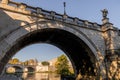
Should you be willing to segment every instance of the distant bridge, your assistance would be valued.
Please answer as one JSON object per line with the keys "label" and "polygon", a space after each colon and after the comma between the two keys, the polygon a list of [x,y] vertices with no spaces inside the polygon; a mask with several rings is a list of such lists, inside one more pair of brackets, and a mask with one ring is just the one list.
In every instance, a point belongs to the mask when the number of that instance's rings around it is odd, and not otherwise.
{"label": "distant bridge", "polygon": [[34,65],[27,65],[27,66],[19,64],[7,64],[5,67],[5,71],[11,67],[13,67],[14,68],[16,72],[35,72],[36,70],[36,66]]}
{"label": "distant bridge", "polygon": [[96,79],[100,78],[101,75],[103,79],[106,78],[114,78],[120,74],[120,31],[118,28],[114,27],[112,23],[109,22],[109,18],[107,18],[107,10],[103,10],[103,20],[102,18],[103,23],[101,24],[94,23],[86,20],[82,20],[78,18],[69,16],[65,14],[60,14],[53,11],[48,11],[41,8],[29,6],[27,4],[14,2],[6,0],[1,0],[0,3],[0,74],[7,63],[11,58],[11,57],[15,55],[17,51],[31,44],[38,43],[46,43],[54,45],[64,51],[71,61],[75,72],[75,74],[76,78],[78,74],[92,76],[96,76]]}

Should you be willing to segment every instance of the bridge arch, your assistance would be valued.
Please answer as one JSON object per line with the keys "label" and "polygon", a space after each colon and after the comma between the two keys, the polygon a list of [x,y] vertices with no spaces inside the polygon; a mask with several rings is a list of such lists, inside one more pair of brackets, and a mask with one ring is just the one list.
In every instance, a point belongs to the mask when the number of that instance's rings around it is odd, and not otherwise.
{"label": "bridge arch", "polygon": [[25,67],[24,70],[24,72],[29,72],[27,73],[31,72],[35,72],[35,68],[30,66],[29,67]]}
{"label": "bridge arch", "polygon": [[5,68],[5,71],[9,73],[9,71],[13,70],[12,71],[12,73],[16,73],[23,72],[23,68],[19,66],[11,65],[13,66],[9,66]]}
{"label": "bridge arch", "polygon": [[[22,35],[22,36],[16,39],[11,47],[6,53],[4,57],[2,58],[2,62],[7,63],[10,58],[18,51],[26,46],[31,45],[29,44],[40,43],[46,43],[51,44],[56,46],[62,50],[64,51],[71,61],[75,71],[76,76],[79,72],[80,71],[83,75],[87,73],[90,75],[90,74],[95,75],[94,70],[94,69],[96,66],[97,58],[98,60],[96,53],[97,55],[97,48],[87,36],[80,31],[76,31],[78,30],[75,28],[61,26],[52,28],[47,25],[47,27],[40,27],[40,29],[32,31]],[[87,71],[88,71],[89,67],[92,69],[88,72],[84,72]],[[87,66],[84,69],[83,65]],[[53,25],[56,26],[56,25],[57,24]],[[33,23],[32,25],[34,25]],[[46,26],[45,24],[44,26]]]}

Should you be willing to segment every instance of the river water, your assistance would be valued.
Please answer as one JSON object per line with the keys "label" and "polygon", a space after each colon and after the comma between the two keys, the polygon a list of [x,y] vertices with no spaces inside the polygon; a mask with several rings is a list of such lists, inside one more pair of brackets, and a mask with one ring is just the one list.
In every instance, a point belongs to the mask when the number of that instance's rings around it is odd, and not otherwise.
{"label": "river water", "polygon": [[60,75],[53,73],[16,73],[14,74],[5,74],[1,76],[0,75],[0,80],[61,80],[61,79]]}
{"label": "river water", "polygon": [[21,76],[22,79],[25,80],[61,80],[60,77],[60,75],[53,73],[23,73]]}

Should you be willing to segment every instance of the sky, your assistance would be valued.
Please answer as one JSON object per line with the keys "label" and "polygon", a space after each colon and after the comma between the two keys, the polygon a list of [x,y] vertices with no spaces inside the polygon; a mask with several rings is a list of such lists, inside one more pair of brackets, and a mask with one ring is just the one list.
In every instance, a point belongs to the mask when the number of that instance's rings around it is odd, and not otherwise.
{"label": "sky", "polygon": [[33,44],[22,49],[18,52],[15,54],[13,58],[17,58],[21,61],[25,61],[31,59],[37,59],[39,61],[47,61],[57,57],[63,54],[64,54],[64,52],[58,48],[52,45],[43,43],[36,43],[38,44]]}
{"label": "sky", "polygon": [[[54,11],[58,13],[63,14],[64,12],[63,2],[66,2],[66,11],[67,15],[74,17],[77,17],[81,19],[90,21],[91,22],[95,22],[99,24],[102,24],[102,14],[101,10],[106,9],[108,10],[108,17],[110,22],[113,23],[114,26],[120,28],[120,0],[13,0],[13,1],[25,3],[28,5],[36,7],[39,7],[50,11]],[[54,46],[46,44],[37,44],[29,46],[28,46],[20,51],[15,55],[15,57],[19,57],[20,59],[25,60],[29,58],[36,58],[41,61],[48,60],[49,60],[60,55],[64,53],[64,52],[61,51],[61,50]],[[23,55],[24,53],[24,57]]]}

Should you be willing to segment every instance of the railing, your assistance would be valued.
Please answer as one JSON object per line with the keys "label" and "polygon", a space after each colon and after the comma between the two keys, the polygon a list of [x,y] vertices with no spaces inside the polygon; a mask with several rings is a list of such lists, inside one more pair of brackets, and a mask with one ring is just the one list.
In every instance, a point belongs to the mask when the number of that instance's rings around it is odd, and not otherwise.
{"label": "railing", "polygon": [[73,24],[79,26],[88,27],[89,28],[100,29],[101,24],[100,26],[100,24],[90,22],[86,20],[82,20],[76,17],[71,17],[67,15],[62,14],[64,15],[60,14],[59,14],[53,11],[44,10],[44,9],[37,7],[28,6],[27,4],[14,2],[10,1],[9,1],[7,5],[13,6],[17,8],[19,8],[23,10],[30,11],[32,15],[37,15],[37,16],[41,15],[45,18],[59,21],[65,22],[71,24]]}

